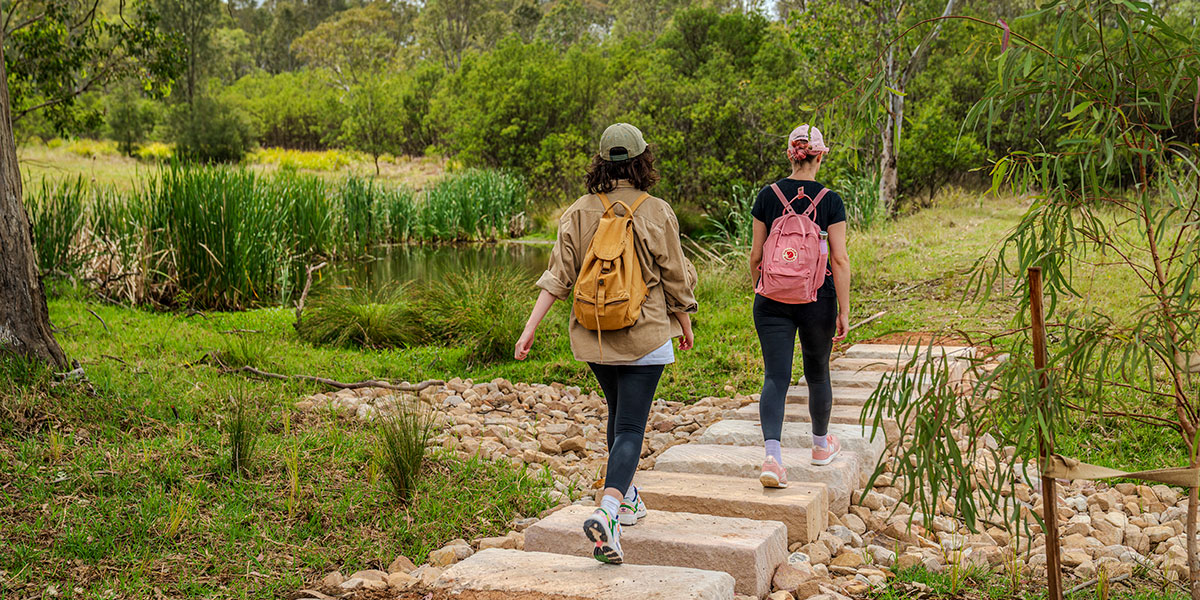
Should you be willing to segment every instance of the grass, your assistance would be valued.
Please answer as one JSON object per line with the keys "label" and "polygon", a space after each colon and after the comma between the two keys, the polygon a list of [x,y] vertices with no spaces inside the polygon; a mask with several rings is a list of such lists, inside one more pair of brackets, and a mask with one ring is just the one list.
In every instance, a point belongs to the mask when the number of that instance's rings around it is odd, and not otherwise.
{"label": "grass", "polygon": [[418,342],[426,335],[420,320],[418,303],[412,296],[412,286],[402,283],[381,285],[373,289],[366,286],[340,287],[322,291],[306,307],[299,331],[300,337],[313,343],[345,347],[372,348],[389,348],[404,347]]}
{"label": "grass", "polygon": [[[933,573],[921,567],[897,571],[895,579],[890,581],[888,587],[871,594],[872,600],[907,600],[914,597],[933,599],[976,600],[1037,600],[1045,597],[1044,583],[1029,581],[1015,588],[1005,575],[972,569],[964,580],[956,580],[956,575],[948,570],[944,573]],[[1111,600],[1184,600],[1190,596],[1178,590],[1156,581],[1139,578],[1133,582],[1135,587],[1120,583],[1113,585],[1107,598]],[[1084,600],[1099,599],[1095,587],[1065,596],[1069,600]],[[909,584],[914,583],[928,586],[929,592],[915,592]],[[1075,583],[1067,580],[1067,589]]]}
{"label": "grass", "polygon": [[[80,153],[61,140],[53,140],[47,144],[33,143],[18,147],[18,160],[25,188],[36,185],[44,179],[55,181],[82,178],[89,183],[126,192],[133,191],[158,170],[154,162],[166,162],[173,154],[172,148],[157,141],[142,145],[136,152],[138,158],[126,157],[115,151],[105,152]],[[307,152],[279,149],[262,149],[251,154],[243,165],[253,171],[266,174],[281,171],[295,171],[314,175],[334,184],[349,175],[368,177],[375,176],[374,164],[368,157],[337,149],[317,152]],[[437,157],[396,157],[389,161],[381,161],[380,180],[391,185],[406,185],[421,190],[446,173],[446,161]],[[89,142],[95,149],[104,147],[102,142]]]}
{"label": "grass", "polygon": [[427,406],[411,399],[399,402],[395,414],[383,414],[377,420],[380,469],[389,481],[394,496],[402,503],[408,502],[418,483],[428,450],[428,443],[434,424],[434,416]]}
{"label": "grass", "polygon": [[[287,311],[275,310],[187,317],[93,304],[72,297],[53,300],[53,319],[67,353],[84,363],[97,395],[73,386],[51,385],[48,372],[13,359],[0,360],[0,532],[0,596],[40,595],[52,584],[67,598],[148,598],[155,587],[168,597],[279,598],[334,569],[384,568],[400,552],[420,563],[428,552],[455,538],[502,534],[511,518],[534,515],[548,507],[548,483],[503,464],[480,460],[459,461],[437,451],[429,458],[405,508],[398,510],[383,478],[375,477],[375,432],[370,426],[324,413],[296,413],[290,403],[322,388],[291,382],[264,382],[222,375],[200,357],[225,348],[224,329],[259,328],[264,339],[280,343],[272,358],[295,372],[329,373],[339,377],[399,375],[374,365],[374,354],[312,348],[292,338]],[[226,402],[242,390],[255,400],[262,427],[254,456],[241,477],[228,477]],[[113,330],[107,334],[88,308],[102,316]]]}

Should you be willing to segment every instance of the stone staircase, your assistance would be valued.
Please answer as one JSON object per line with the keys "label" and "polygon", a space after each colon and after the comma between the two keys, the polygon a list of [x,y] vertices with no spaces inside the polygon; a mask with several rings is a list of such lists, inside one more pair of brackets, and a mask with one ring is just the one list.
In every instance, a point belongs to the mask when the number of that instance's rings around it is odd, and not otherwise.
{"label": "stone staircase", "polygon": [[[807,408],[807,388],[802,385],[790,388],[782,443],[790,485],[788,489],[764,490],[757,479],[764,454],[756,402],[731,412],[690,443],[671,447],[656,458],[653,471],[640,471],[634,480],[651,511],[637,526],[623,528],[622,544],[627,564],[620,566],[604,565],[591,558],[592,544],[584,537],[580,525],[594,507],[572,504],[525,529],[525,551],[485,549],[450,568],[438,579],[437,588],[463,600],[593,600],[624,597],[682,600],[732,600],[736,598],[764,598],[770,593],[776,568],[788,561],[788,546],[816,541],[826,529],[831,515],[845,516],[885,450],[887,440],[897,440],[900,431],[894,420],[886,420],[881,431],[860,425],[863,405],[886,374],[908,362],[915,349],[891,345],[855,345],[833,363],[834,408],[830,431],[843,441],[843,454],[829,466],[817,467],[810,465],[811,430]],[[970,347],[920,348],[921,356],[954,361],[972,356]]]}

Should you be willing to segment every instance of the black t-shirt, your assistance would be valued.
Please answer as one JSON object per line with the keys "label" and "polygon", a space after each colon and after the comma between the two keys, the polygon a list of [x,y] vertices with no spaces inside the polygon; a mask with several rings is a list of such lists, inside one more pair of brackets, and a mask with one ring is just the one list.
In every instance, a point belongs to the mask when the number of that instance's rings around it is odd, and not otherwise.
{"label": "black t-shirt", "polygon": [[[835,191],[831,190],[824,195],[812,218],[822,230],[828,230],[829,226],[846,221],[845,207],[841,198]],[[751,212],[754,217],[765,224],[769,233],[775,219],[783,215],[784,206],[769,184],[759,192]],[[775,182],[790,202],[799,195],[802,187],[805,195],[810,199],[814,199],[825,186],[815,181],[801,181],[785,178]],[[836,289],[832,275],[827,275],[824,284],[818,292],[818,296],[836,297]],[[792,203],[792,209],[802,215],[810,206],[809,199]]]}

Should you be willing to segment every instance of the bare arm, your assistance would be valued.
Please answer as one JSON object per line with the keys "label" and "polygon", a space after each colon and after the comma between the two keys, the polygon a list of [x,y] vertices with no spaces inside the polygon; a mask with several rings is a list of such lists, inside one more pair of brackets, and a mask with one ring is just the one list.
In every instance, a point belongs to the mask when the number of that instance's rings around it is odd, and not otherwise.
{"label": "bare arm", "polygon": [[554,303],[558,298],[548,291],[542,290],[532,310],[524,330],[515,347],[514,356],[517,360],[525,360],[530,350],[538,327]]}
{"label": "bare arm", "polygon": [[838,341],[845,339],[848,333],[849,325],[848,317],[850,308],[849,301],[849,294],[851,278],[851,270],[846,241],[846,222],[840,222],[829,226],[828,231],[831,270],[833,274],[838,303],[838,319],[837,332],[833,340]]}
{"label": "bare arm", "polygon": [[753,224],[753,238],[750,256],[750,273],[752,286],[756,286],[759,278],[759,269],[762,261],[763,253],[763,246],[768,233],[766,224],[754,217]]}

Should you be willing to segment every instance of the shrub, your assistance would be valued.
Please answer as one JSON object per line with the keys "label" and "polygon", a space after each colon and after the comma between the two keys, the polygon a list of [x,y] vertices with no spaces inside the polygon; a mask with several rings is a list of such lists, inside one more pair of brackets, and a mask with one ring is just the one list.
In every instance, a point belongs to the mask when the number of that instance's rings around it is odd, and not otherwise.
{"label": "shrub", "polygon": [[[64,143],[67,151],[82,157],[89,158],[95,158],[103,156],[115,156],[120,154],[117,143],[110,140],[74,139]],[[52,145],[51,148],[57,147]]]}
{"label": "shrub", "polygon": [[429,407],[418,400],[411,398],[399,401],[394,414],[381,413],[377,423],[378,442],[381,449],[379,457],[381,469],[390,484],[397,499],[401,502],[407,501],[417,484],[428,448],[434,422],[433,413]]}
{"label": "shrub", "polygon": [[406,346],[419,340],[424,335],[410,287],[406,285],[385,285],[373,291],[365,287],[335,288],[313,296],[303,315],[298,332],[301,337],[311,343],[374,348]]}
{"label": "shrub", "polygon": [[160,142],[151,142],[136,149],[133,154],[137,158],[144,161],[159,162],[166,162],[175,157],[175,152],[173,146]]}
{"label": "shrub", "polygon": [[491,272],[469,272],[449,275],[430,284],[425,292],[423,312],[430,334],[449,343],[455,343],[468,349],[467,364],[489,363],[511,357],[512,345],[522,332],[527,315],[526,295],[533,287],[528,274],[513,268],[506,268]]}
{"label": "shrub", "polygon": [[179,106],[172,115],[171,132],[178,155],[186,160],[204,163],[232,163],[240,161],[254,143],[253,135],[247,122],[239,111],[231,105],[210,97],[198,97],[191,106],[184,104]]}

